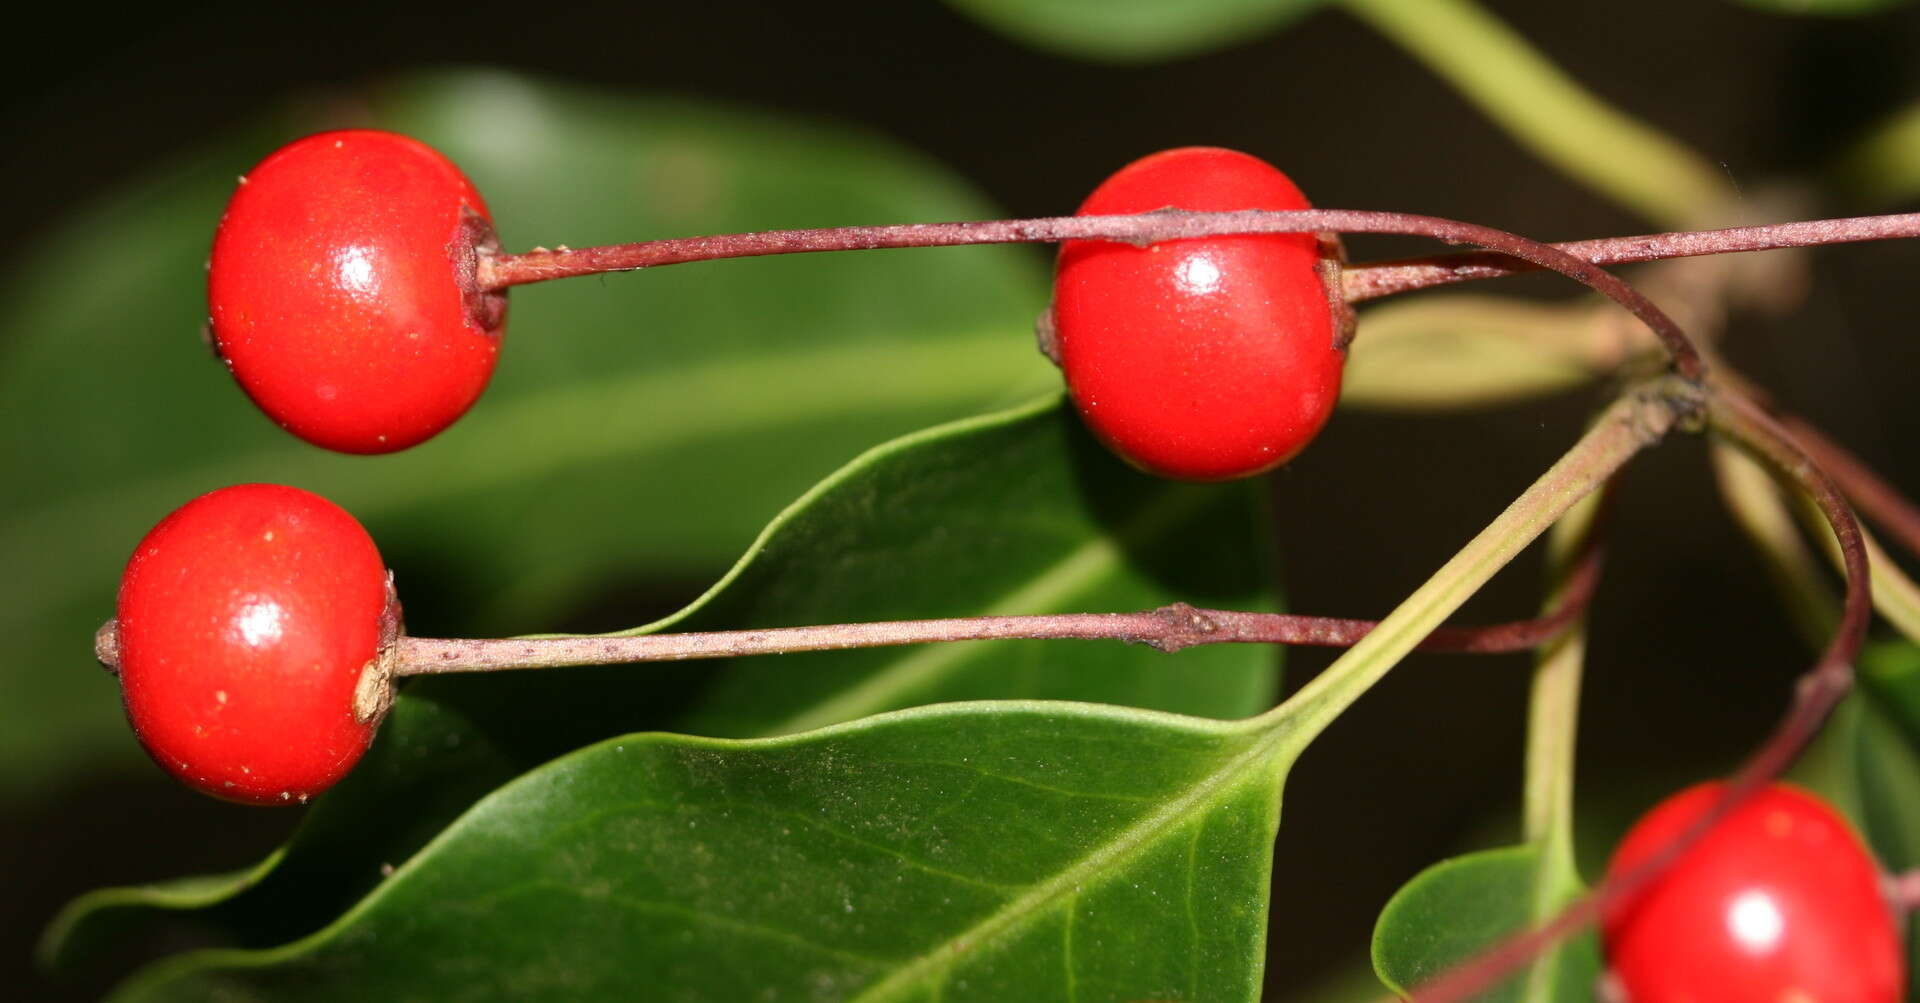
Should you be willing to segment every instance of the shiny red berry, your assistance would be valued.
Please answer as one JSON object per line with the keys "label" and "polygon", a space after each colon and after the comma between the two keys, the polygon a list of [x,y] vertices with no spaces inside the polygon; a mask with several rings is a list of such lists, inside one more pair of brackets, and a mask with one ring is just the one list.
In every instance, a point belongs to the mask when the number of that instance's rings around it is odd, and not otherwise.
{"label": "shiny red berry", "polygon": [[276,422],[309,442],[347,453],[383,453],[406,448],[429,438],[456,420],[483,391],[495,366],[505,315],[505,293],[481,291],[476,276],[478,256],[498,249],[488,210],[479,193],[454,164],[428,146],[405,136],[373,130],[346,130],[308,136],[276,151],[243,177],[219,224],[209,264],[210,327],[216,349],[250,398]]}
{"label": "shiny red berry", "polygon": [[[1643,893],[1630,897],[1603,919],[1603,940],[1612,978],[1630,1003],[1741,1003],[1799,1001],[1827,1003],[1896,1003],[1904,996],[1903,953],[1898,920],[1887,899],[1877,863],[1843,818],[1821,800],[1795,787],[1776,784],[1755,794],[1691,848]],[[1711,807],[1724,785],[1711,782],[1690,788],[1661,803],[1636,824],[1615,853],[1609,872],[1617,875],[1658,853]]]}
{"label": "shiny red berry", "polygon": [[369,746],[377,723],[356,716],[355,699],[363,670],[380,650],[390,624],[387,575],[374,543],[354,517],[316,494],[280,485],[248,484],[217,490],[191,501],[162,520],[142,539],[126,567],[119,592],[116,617],[118,672],[131,728],[156,762],[187,785],[221,798],[250,803],[303,802],[341,779]]}
{"label": "shiny red berry", "polygon": [[[1052,318],[1055,349],[1072,396],[1085,421],[1110,448],[1149,472],[1180,479],[1217,480],[1247,476],[1274,468],[1297,455],[1323,427],[1337,399],[1344,361],[1343,330],[1323,278],[1321,241],[1313,234],[1221,236],[1161,242],[1146,246],[1086,240],[1065,242],[1058,259]],[[1309,202],[1283,173],[1253,156],[1221,148],[1189,147],[1154,154],[1124,167],[1095,190],[1078,211],[1081,215],[1137,213],[1167,208],[1208,211],[1307,209]]]}

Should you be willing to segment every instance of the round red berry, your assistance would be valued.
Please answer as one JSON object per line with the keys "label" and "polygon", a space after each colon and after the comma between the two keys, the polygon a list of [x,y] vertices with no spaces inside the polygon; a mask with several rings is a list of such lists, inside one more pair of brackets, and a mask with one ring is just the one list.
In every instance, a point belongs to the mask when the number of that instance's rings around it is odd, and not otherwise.
{"label": "round red berry", "polygon": [[[1274,468],[1297,455],[1323,427],[1338,397],[1344,359],[1343,330],[1323,277],[1321,240],[1312,233],[1220,236],[1159,242],[1143,247],[1115,242],[1079,240],[1063,243],[1057,267],[1052,318],[1055,349],[1072,396],[1087,425],[1117,453],[1150,472],[1181,479],[1216,480],[1247,476]],[[1304,209],[1310,204],[1283,173],[1255,157],[1227,149],[1192,147],[1156,153],[1122,168],[1090,195],[1078,214],[1129,214],[1169,208],[1203,211]]]}
{"label": "round red berry", "polygon": [[146,535],[129,560],[119,590],[116,617],[118,671],[127,713],[135,734],[158,764],[189,786],[218,797],[250,803],[303,802],[343,778],[371,742],[377,722],[360,720],[355,713],[356,687],[386,638],[389,600],[386,570],[372,540],[353,516],[316,494],[280,485],[250,484],[221,489],[199,497],[167,516]]}
{"label": "round red berry", "polygon": [[479,289],[476,273],[479,256],[498,249],[488,210],[477,190],[454,164],[433,149],[406,136],[374,130],[346,130],[308,136],[276,151],[243,177],[217,228],[209,265],[210,326],[216,350],[253,401],[281,426],[317,445],[348,453],[384,453],[416,445],[457,420],[483,391],[495,366],[505,314],[505,293]]}
{"label": "round red berry", "polygon": [[[1612,978],[1630,1003],[1748,1003],[1755,1001],[1819,1001],[1823,1003],[1897,1003],[1904,995],[1904,961],[1898,920],[1886,897],[1878,865],[1844,819],[1821,800],[1797,788],[1775,784],[1753,795],[1673,863],[1670,870],[1603,917],[1603,940]],[[1661,851],[1705,813],[1723,792],[1722,783],[1694,786],[1666,800],[1641,819],[1618,848],[1608,871],[1619,875]]]}

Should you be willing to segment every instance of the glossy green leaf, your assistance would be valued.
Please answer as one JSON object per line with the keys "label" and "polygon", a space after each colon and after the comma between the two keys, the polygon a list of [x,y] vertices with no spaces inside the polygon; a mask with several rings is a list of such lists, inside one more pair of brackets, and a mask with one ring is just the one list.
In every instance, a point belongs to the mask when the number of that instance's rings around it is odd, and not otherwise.
{"label": "glossy green leaf", "polygon": [[[412,625],[432,631],[514,633],[543,629],[607,581],[664,575],[699,581],[719,572],[781,506],[864,447],[916,428],[1026,399],[1058,381],[1032,347],[1030,323],[1045,296],[1043,254],[1031,248],[972,248],[798,256],[700,264],[516,289],[495,384],[466,418],[431,443],[387,458],[336,456],[298,442],[257,414],[201,343],[207,246],[234,179],[281,141],[342,120],[307,118],[253,129],[138,183],[48,237],[0,292],[0,395],[22,419],[0,428],[8,475],[0,480],[0,625],[13,645],[0,674],[0,794],[54,782],[80,766],[144,768],[121,719],[113,686],[88,656],[90,634],[108,616],[120,569],[136,540],[165,513],[197,494],[237,481],[285,481],[325,494],[363,519],[399,573]],[[332,107],[423,138],[455,158],[488,198],[508,248],[800,226],[987,217],[994,211],[931,163],[868,134],[684,101],[617,99],[496,74],[468,73],[409,79]]]}
{"label": "glossy green leaf", "polygon": [[[731,736],[775,735],[932,701],[986,698],[1074,698],[1226,718],[1250,716],[1273,702],[1277,655],[1269,646],[1226,645],[1195,648],[1173,655],[1111,642],[1010,641],[807,654],[665,666],[617,666],[424,679],[407,686],[371,752],[344,784],[324,797],[278,864],[237,877],[224,896],[190,901],[244,944],[271,944],[312,932],[376,884],[382,865],[399,865],[477,799],[527,769],[589,743],[638,729],[670,727]],[[1262,507],[1250,484],[1187,485],[1149,477],[1124,466],[1088,436],[1070,410],[1051,397],[1033,405],[916,434],[876,448],[818,486],[773,523],[735,569],[699,603],[647,629],[703,630],[920,617],[1150,608],[1176,599],[1235,608],[1272,609]],[[68,956],[94,938],[87,928],[129,911],[182,908],[174,889],[104,891],[75,903],[50,935],[49,953]]]}
{"label": "glossy green leaf", "polygon": [[[1397,892],[1383,910],[1374,931],[1373,954],[1376,973],[1394,991],[1404,993],[1507,937],[1539,923],[1583,891],[1570,870],[1543,861],[1539,847],[1529,844],[1477,852],[1446,860],[1425,870]],[[1510,1001],[1584,1003],[1591,1000],[1600,966],[1597,937],[1590,929],[1537,961],[1533,967],[1476,999],[1506,1003]]]}
{"label": "glossy green leaf", "polygon": [[335,925],[280,950],[194,953],[154,967],[124,988],[122,999],[553,998],[943,1000],[1253,1000],[1259,997],[1270,864],[1282,776],[1294,753],[1284,723],[1228,724],[1089,705],[997,702],[909,711],[791,738],[737,742],[658,735],[620,737],[557,761],[490,796]]}
{"label": "glossy green leaf", "polygon": [[[1916,741],[1914,710],[1920,703],[1920,648],[1901,641],[1870,646],[1858,662],[1860,687],[1838,707],[1794,774],[1794,779],[1819,791],[1852,819],[1884,868],[1896,874],[1920,866],[1920,741]],[[1920,927],[1909,924],[1909,994],[1920,999]]]}
{"label": "glossy green leaf", "polygon": [[1123,62],[1142,62],[1183,56],[1228,44],[1285,24],[1326,2],[1322,0],[948,0],[953,6],[1004,32],[1038,48],[1089,59]]}

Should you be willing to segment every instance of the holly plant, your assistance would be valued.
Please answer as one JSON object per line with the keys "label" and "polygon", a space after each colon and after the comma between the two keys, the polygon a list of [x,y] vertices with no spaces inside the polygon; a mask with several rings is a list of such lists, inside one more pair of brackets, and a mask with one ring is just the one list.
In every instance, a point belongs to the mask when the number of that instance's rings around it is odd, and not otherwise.
{"label": "holly plant", "polygon": [[[1493,225],[1395,209],[1319,208],[1283,153],[1180,144],[1112,165],[1075,210],[1011,219],[871,139],[690,104],[617,98],[476,70],[395,81],[367,105],[236,136],[98,224],[147,238],[136,260],[84,229],[43,256],[61,267],[9,339],[8,399],[99,430],[83,445],[19,443],[5,530],[18,661],[52,676],[176,781],[214,799],[305,814],[281,849],[238,871],[86,893],[50,920],[39,957],[55,973],[109,964],[117,945],[188,918],[213,942],[115,973],[122,999],[1229,1000],[1395,996],[1414,1000],[1889,1001],[1912,997],[1911,911],[1920,905],[1920,592],[1895,558],[1920,553],[1920,507],[1743,369],[1728,334],[1737,311],[1805,309],[1813,259],[1842,243],[1888,254],[1919,234],[1920,166],[1914,111],[1896,112],[1778,194],[1748,196],[1700,154],[1602,102],[1470,0],[1344,0],[1344,10],[1397,44],[1548,164],[1647,223],[1647,232],[1548,244]],[[1269,924],[1306,909],[1273,876],[1284,789],[1306,751],[1416,652],[1448,653],[1460,680],[1476,658],[1531,665],[1516,820],[1401,881],[1381,902],[1361,978],[1309,987],[1269,960]],[[1625,794],[1575,791],[1586,651],[1646,625],[1607,619],[1602,556],[1636,546],[1615,524],[1638,456],[1688,444],[1761,558],[1729,573],[1769,578],[1807,650],[1775,653],[1795,683],[1765,689],[1778,725],[1730,737],[1716,769]],[[1579,392],[1590,406],[1528,483],[1473,499],[1483,523],[1377,617],[1282,611],[1274,552],[1301,458],[1329,448],[1337,404],[1441,414]],[[1303,14],[1308,4],[955,0],[954,8],[1062,58],[1141,61],[1182,57]],[[1461,609],[1537,542],[1546,575],[1536,609],[1492,623]],[[1365,566],[1372,528],[1339,517],[1315,527]],[[545,634],[597,600],[628,629]],[[1280,652],[1330,648],[1323,669],[1281,685]],[[678,578],[707,586],[674,610],[632,585]],[[1490,289],[1552,278],[1579,294],[1521,300]],[[1880,211],[1842,216],[1806,211],[1831,190]],[[1402,240],[1396,256],[1351,254],[1353,238]],[[1431,490],[1414,478],[1391,489],[1411,511]],[[1795,4],[1869,16],[1878,4]]]}

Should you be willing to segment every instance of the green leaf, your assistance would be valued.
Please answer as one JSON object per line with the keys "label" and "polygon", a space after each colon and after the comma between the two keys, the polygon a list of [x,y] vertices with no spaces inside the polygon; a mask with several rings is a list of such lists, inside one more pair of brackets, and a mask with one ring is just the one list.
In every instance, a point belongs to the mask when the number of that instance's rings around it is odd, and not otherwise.
{"label": "green leaf", "polygon": [[[340,120],[264,124],[152,175],[50,235],[0,294],[0,397],[25,419],[0,428],[8,476],[0,479],[0,626],[13,644],[0,676],[0,797],[58,783],[78,769],[145,769],[121,718],[112,681],[92,667],[88,638],[108,615],[125,556],[154,521],[195,495],[237,481],[289,482],[331,497],[365,521],[398,574],[411,625],[422,632],[503,634],[553,628],[555,617],[608,583],[645,575],[699,581],[718,573],[780,507],[857,451],[893,435],[1028,398],[1058,381],[1032,346],[1030,323],[1045,297],[1043,256],[1030,248],[967,248],[798,256],[700,264],[515,290],[501,365],[491,389],[466,418],[429,444],[386,458],[336,456],[295,441],[257,413],[201,343],[207,246],[235,177],[287,138]],[[487,72],[410,78],[338,107],[370,107],[372,124],[416,134],[454,157],[488,198],[509,248],[798,226],[986,217],[994,210],[933,164],[869,134],[686,101],[618,99]]]}
{"label": "green leaf", "polygon": [[1038,48],[1088,59],[1121,62],[1144,62],[1183,56],[1226,45],[1289,22],[1326,2],[1322,0],[948,0],[953,6],[1012,36]]}
{"label": "green leaf", "polygon": [[[1821,793],[1851,818],[1884,868],[1893,874],[1920,867],[1920,716],[1920,648],[1902,641],[1870,645],[1858,661],[1860,687],[1840,704],[1795,772],[1794,778]],[[1909,924],[1909,996],[1920,996],[1920,927]]]}
{"label": "green leaf", "polygon": [[1228,724],[1073,703],[986,703],[912,710],[792,738],[736,742],[658,735],[620,737],[553,763],[490,796],[335,925],[279,950],[198,952],[157,965],[124,988],[122,999],[556,998],[944,1000],[1256,1000],[1259,994],[1270,865],[1282,777],[1294,754],[1284,723]]}
{"label": "green leaf", "polygon": [[[321,799],[278,864],[238,876],[223,895],[189,902],[245,944],[272,944],[316,930],[377,883],[382,865],[399,865],[476,800],[529,768],[589,743],[631,731],[669,726],[735,736],[775,735],[931,701],[1015,697],[1092,699],[1223,718],[1246,717],[1272,704],[1277,653],[1270,646],[1208,645],[1171,655],[1110,642],[1007,641],[822,653],[662,666],[616,666],[422,679],[405,687],[376,744],[348,780]],[[918,617],[1150,608],[1176,599],[1234,608],[1273,609],[1260,497],[1250,484],[1189,485],[1148,477],[1111,458],[1054,395],[1033,405],[912,435],[869,451],[794,504],[705,598],[648,629],[705,630]],[[94,941],[89,925],[119,923],[118,912],[182,908],[171,889],[100,892],[74,903],[49,935],[46,953],[70,965],[84,959],[68,947]]]}
{"label": "green leaf", "polygon": [[1841,155],[1829,171],[1834,181],[1873,204],[1884,205],[1909,201],[1920,195],[1920,102],[1913,102],[1878,123]]}
{"label": "green leaf", "polygon": [[[1147,609],[1180,599],[1200,605],[1273,610],[1266,509],[1252,483],[1184,485],[1139,473],[1117,460],[1088,434],[1063,398],[1049,397],[1036,405],[911,436],[877,449],[800,501],[707,599],[652,629],[692,630],[925,617]],[[1090,700],[1214,717],[1243,717],[1272,705],[1277,648],[1228,645],[1193,648],[1170,657],[1146,647],[1035,641],[1007,641],[745,659],[730,663],[679,724],[698,733],[751,736],[806,730],[904,706],[983,697]]]}
{"label": "green leaf", "polygon": [[1862,691],[1868,694],[1877,710],[1898,732],[1909,746],[1920,747],[1920,646],[1902,641],[1871,645],[1862,653],[1858,667]]}
{"label": "green leaf", "polygon": [[[1374,931],[1373,954],[1376,973],[1388,987],[1402,994],[1509,936],[1536,925],[1583,891],[1570,867],[1553,866],[1537,845],[1527,844],[1471,853],[1433,865],[1400,889],[1384,908]],[[1476,999],[1506,1003],[1510,1001],[1585,1003],[1592,999],[1600,964],[1597,937],[1590,929],[1539,959],[1532,968]]]}
{"label": "green leaf", "polygon": [[1370,307],[1361,314],[1358,338],[1367,348],[1351,354],[1345,370],[1341,399],[1342,406],[1381,409],[1431,410],[1490,406],[1537,398],[1589,384],[1619,364],[1627,346],[1615,327],[1593,324],[1590,304],[1541,304],[1483,295],[1433,295]]}
{"label": "green leaf", "polygon": [[1857,662],[1859,686],[1838,707],[1794,772],[1794,779],[1820,792],[1852,818],[1885,867],[1898,871],[1920,866],[1920,716],[1920,648],[1903,641],[1868,645]]}

